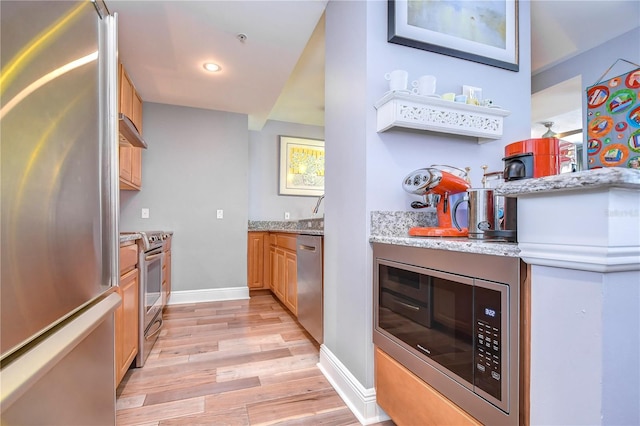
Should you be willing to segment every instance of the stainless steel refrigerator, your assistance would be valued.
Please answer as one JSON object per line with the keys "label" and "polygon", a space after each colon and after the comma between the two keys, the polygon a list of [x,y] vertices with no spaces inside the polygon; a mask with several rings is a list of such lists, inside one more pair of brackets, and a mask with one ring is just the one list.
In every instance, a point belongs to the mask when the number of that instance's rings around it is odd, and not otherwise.
{"label": "stainless steel refrigerator", "polygon": [[101,1],[21,1],[1,0],[0,5],[0,101],[1,221],[0,346],[0,421],[1,425],[24,424],[68,425],[115,424],[114,315],[121,298],[113,290],[118,278],[116,73],[117,53],[116,19]]}

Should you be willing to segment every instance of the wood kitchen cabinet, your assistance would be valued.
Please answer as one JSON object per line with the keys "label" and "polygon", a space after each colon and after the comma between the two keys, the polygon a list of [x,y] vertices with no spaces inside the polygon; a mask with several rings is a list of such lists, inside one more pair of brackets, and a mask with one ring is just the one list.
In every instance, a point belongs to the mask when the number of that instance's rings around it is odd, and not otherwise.
{"label": "wood kitchen cabinet", "polygon": [[293,314],[297,316],[297,256],[295,252],[290,252],[285,250],[284,253],[285,270],[284,277],[285,284],[284,285],[284,303],[290,310]]}
{"label": "wood kitchen cabinet", "polygon": [[122,297],[122,302],[115,312],[115,362],[116,380],[115,387],[117,387],[138,353],[138,335],[139,329],[138,325],[139,299],[139,271],[137,267],[138,259],[138,246],[131,240],[120,247],[120,277],[117,292]]}
{"label": "wood kitchen cabinet", "polygon": [[171,292],[171,248],[172,236],[170,235],[167,240],[165,240],[163,248],[164,256],[164,261],[162,271],[162,302],[163,308],[167,305]]}
{"label": "wood kitchen cabinet", "polygon": [[297,315],[297,275],[296,234],[276,233],[269,233],[270,249],[269,247],[270,287],[272,291],[285,306],[295,315]]}
{"label": "wood kitchen cabinet", "polygon": [[[120,189],[127,190],[140,190],[142,183],[142,148],[135,147],[125,144],[120,144],[119,149]],[[123,65],[119,64],[119,111],[130,119],[140,134],[142,134],[142,100],[130,79]]]}
{"label": "wood kitchen cabinet", "polygon": [[375,382],[377,403],[393,420],[397,424],[418,424],[427,426],[432,425],[482,425],[478,421],[442,395],[429,385],[416,376],[383,351],[375,347]]}
{"label": "wood kitchen cabinet", "polygon": [[250,290],[263,289],[268,289],[270,280],[269,267],[270,252],[269,247],[269,232],[249,232],[247,244],[247,282]]}

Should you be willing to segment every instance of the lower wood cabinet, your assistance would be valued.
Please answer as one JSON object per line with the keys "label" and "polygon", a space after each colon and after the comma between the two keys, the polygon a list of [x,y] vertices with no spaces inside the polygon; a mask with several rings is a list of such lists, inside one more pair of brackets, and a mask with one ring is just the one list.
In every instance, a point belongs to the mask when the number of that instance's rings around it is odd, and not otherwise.
{"label": "lower wood cabinet", "polygon": [[269,261],[270,257],[269,252],[269,232],[248,232],[247,251],[247,274],[248,286],[250,290],[261,289],[268,289],[270,280]]}
{"label": "lower wood cabinet", "polygon": [[297,316],[297,264],[296,243],[297,235],[284,233],[270,233],[270,261],[272,290],[279,299],[293,314]]}
{"label": "lower wood cabinet", "polygon": [[297,234],[287,233],[261,232],[248,232],[248,269],[247,273],[249,289],[270,289],[278,298],[293,314],[297,316],[297,265],[296,244]]}
{"label": "lower wood cabinet", "polygon": [[284,298],[283,302],[292,313],[297,316],[297,253],[284,250],[284,284],[283,288]]}
{"label": "lower wood cabinet", "polygon": [[426,383],[412,373],[387,354],[376,347],[375,352],[375,382],[377,403],[391,418],[397,425],[421,425],[425,426],[448,425],[482,425],[476,420]]}
{"label": "lower wood cabinet", "polygon": [[133,243],[120,247],[120,278],[117,290],[122,299],[122,304],[115,310],[115,362],[116,380],[115,387],[118,386],[138,352],[138,335],[139,329],[138,325],[139,299],[139,270],[137,266],[137,257],[138,253],[137,244]]}

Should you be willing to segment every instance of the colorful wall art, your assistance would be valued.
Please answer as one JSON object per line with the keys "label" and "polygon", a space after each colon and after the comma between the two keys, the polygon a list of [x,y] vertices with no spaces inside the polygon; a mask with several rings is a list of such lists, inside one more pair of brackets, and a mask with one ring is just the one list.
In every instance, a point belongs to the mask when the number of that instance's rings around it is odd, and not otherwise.
{"label": "colorful wall art", "polygon": [[601,82],[587,88],[587,135],[588,169],[604,167],[619,167],[640,169],[640,67],[630,72]]}

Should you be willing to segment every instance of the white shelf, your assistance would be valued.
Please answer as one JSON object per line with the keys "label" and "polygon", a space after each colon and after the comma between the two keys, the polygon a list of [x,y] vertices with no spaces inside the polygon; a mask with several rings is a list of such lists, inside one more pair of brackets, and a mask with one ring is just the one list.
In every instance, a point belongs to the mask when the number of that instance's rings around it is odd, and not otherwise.
{"label": "white shelf", "polygon": [[431,98],[398,91],[388,93],[375,103],[377,111],[377,132],[383,132],[394,127],[398,127],[469,136],[479,138],[478,143],[501,138],[503,133],[503,118],[510,115],[510,111],[498,108],[492,108],[453,102],[435,98]]}

